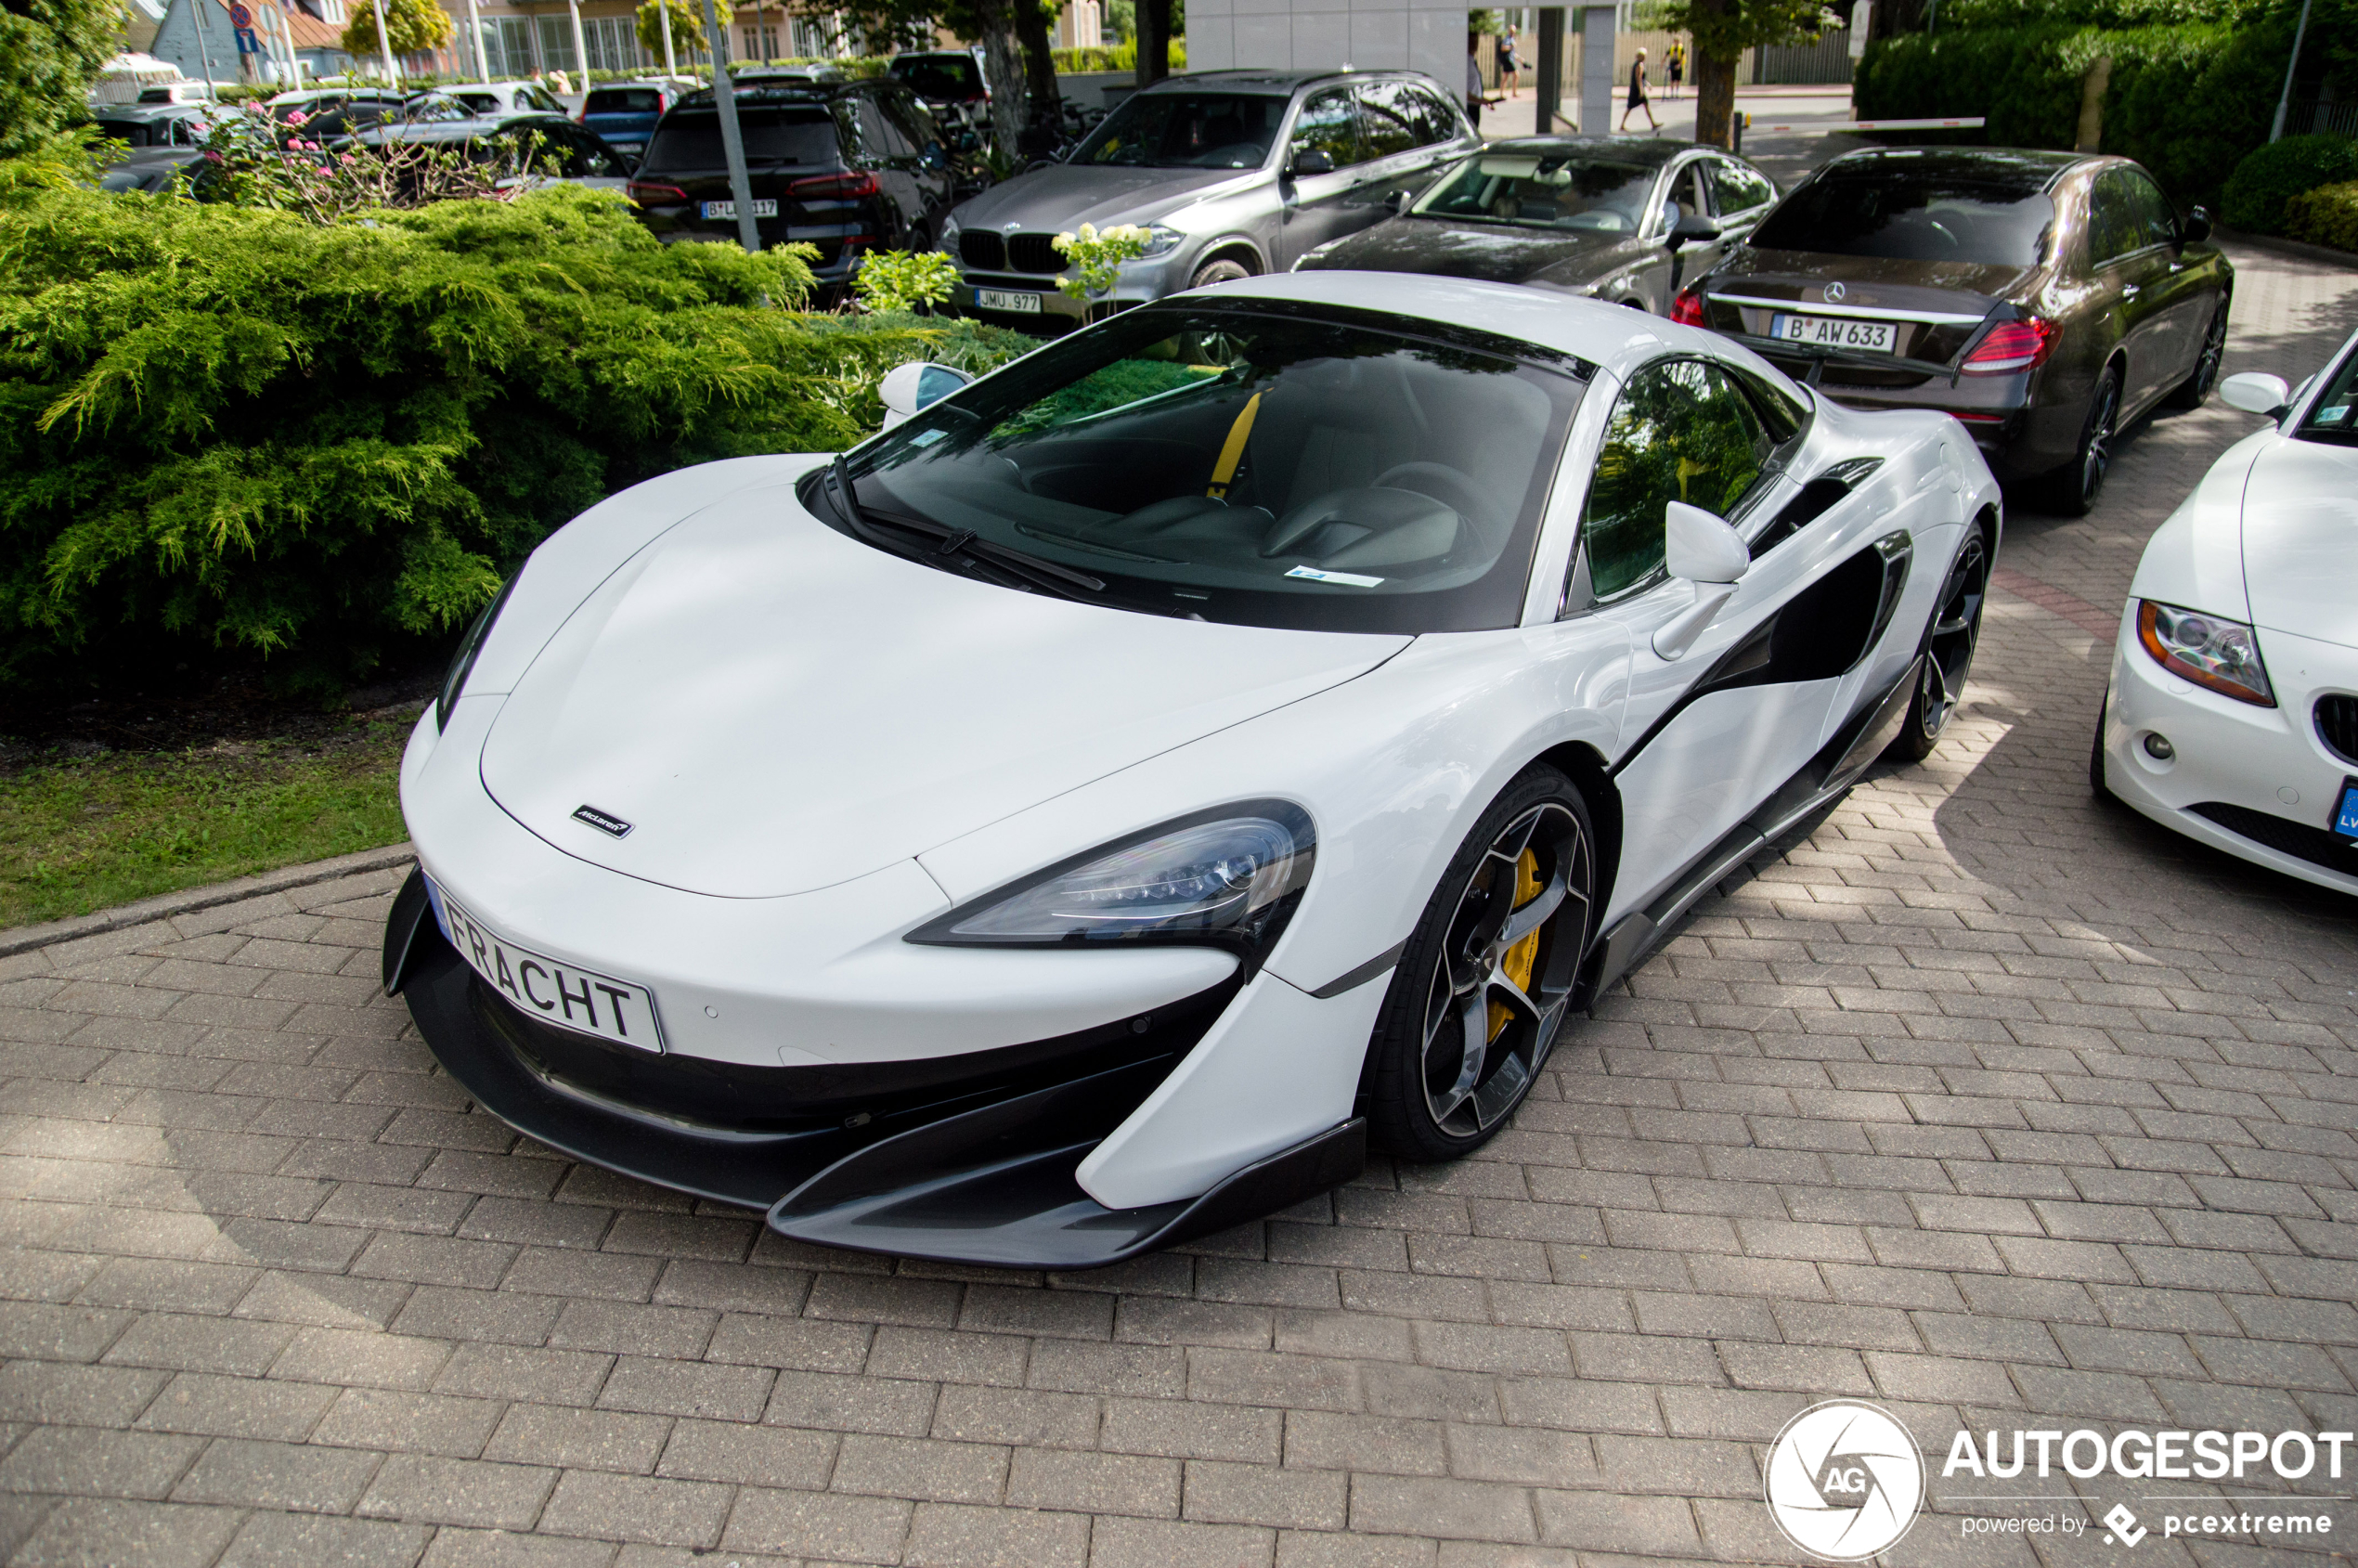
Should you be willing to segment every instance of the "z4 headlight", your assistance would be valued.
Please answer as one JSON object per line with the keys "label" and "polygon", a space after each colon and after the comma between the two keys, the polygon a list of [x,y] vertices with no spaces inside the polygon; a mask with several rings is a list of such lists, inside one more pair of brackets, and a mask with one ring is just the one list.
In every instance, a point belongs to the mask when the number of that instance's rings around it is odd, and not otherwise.
{"label": "z4 headlight", "polygon": [[447,729],[449,717],[461,693],[482,645],[521,575],[521,569],[508,579],[489,605],[478,616],[459,646],[447,671],[436,700],[435,710],[438,732]]}
{"label": "z4 headlight", "polygon": [[1071,947],[1146,943],[1210,945],[1228,948],[1256,965],[1279,936],[1310,876],[1315,854],[1315,829],[1306,812],[1288,802],[1257,799],[1198,812],[1059,863],[962,906],[908,934],[906,940],[921,944],[1010,947]]}
{"label": "z4 headlight", "polygon": [[2137,626],[2140,641],[2149,655],[2170,672],[2208,689],[2255,706],[2276,706],[2252,627],[2246,624],[2151,601],[2139,601]]}

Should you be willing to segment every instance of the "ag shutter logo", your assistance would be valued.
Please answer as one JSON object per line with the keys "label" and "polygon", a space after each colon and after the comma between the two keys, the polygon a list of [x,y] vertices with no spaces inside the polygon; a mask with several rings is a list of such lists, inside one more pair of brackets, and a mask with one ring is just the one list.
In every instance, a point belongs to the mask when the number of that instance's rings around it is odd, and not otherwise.
{"label": "ag shutter logo", "polygon": [[1884,1551],[1906,1535],[1919,1512],[1925,1488],[1925,1468],[1913,1438],[1897,1419],[1877,1406],[1859,1401],[1836,1400],[1815,1405],[1789,1421],[1771,1445],[1767,1467],[1766,1500],[1774,1522],[1788,1539],[1809,1555],[1843,1562],[1861,1560]]}
{"label": "ag shutter logo", "polygon": [[2129,1548],[2134,1548],[2149,1532],[2140,1524],[2134,1514],[2123,1504],[2117,1504],[2101,1520],[2114,1534],[2105,1538],[2108,1542],[2117,1537]]}

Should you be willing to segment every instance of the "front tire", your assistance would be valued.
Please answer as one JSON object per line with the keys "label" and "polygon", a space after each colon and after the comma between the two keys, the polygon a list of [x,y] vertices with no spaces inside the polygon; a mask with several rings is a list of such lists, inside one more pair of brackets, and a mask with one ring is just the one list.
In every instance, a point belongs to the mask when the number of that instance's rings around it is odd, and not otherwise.
{"label": "front tire", "polygon": [[1987,592],[1989,565],[1985,534],[1977,527],[1971,533],[1944,582],[1928,634],[1918,683],[1903,728],[1888,748],[1890,754],[1908,761],[1922,761],[1931,755],[1962,701],[1975,652]]}
{"label": "front tire", "polygon": [[1484,813],[1449,864],[1405,949],[1373,1032],[1366,1079],[1367,1113],[1376,1140],[1398,1155],[1422,1163],[1458,1159],[1487,1143],[1531,1090],[1561,1026],[1594,928],[1597,868],[1592,821],[1579,790],[1560,771],[1536,764],[1517,777]]}
{"label": "front tire", "polygon": [[1195,272],[1188,286],[1192,289],[1199,289],[1243,279],[1251,276],[1250,269],[1240,263],[1231,258],[1220,257],[1206,263]]}
{"label": "front tire", "polygon": [[2168,396],[2167,405],[2172,408],[2190,409],[2199,408],[2209,397],[2218,379],[2228,330],[2228,300],[2222,295],[2215,310],[2193,371]]}

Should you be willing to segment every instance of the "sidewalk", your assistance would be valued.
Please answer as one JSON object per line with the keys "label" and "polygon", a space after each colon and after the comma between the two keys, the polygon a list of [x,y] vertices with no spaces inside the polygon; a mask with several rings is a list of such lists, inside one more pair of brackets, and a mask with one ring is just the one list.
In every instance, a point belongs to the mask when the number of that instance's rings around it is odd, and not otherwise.
{"label": "sidewalk", "polygon": [[[1734,108],[1757,123],[1844,125],[1854,119],[1848,86],[1763,86],[1738,89]],[[1863,145],[1855,138],[1838,135],[1762,135],[1746,138],[1743,153],[1785,188],[1827,158]],[[1629,118],[1632,129],[1620,132],[1626,86],[1617,89],[1607,134],[1691,140],[1694,137],[1696,101],[1690,84],[1675,100],[1655,92],[1651,104],[1661,129],[1649,130],[1642,110]],[[1484,108],[1480,128],[1485,138],[1496,140],[1534,135],[1536,123],[1535,91],[1527,85],[1508,101]],[[1568,95],[1562,112],[1567,117],[1577,116],[1577,95]],[[1561,134],[1575,134],[1561,126]]]}

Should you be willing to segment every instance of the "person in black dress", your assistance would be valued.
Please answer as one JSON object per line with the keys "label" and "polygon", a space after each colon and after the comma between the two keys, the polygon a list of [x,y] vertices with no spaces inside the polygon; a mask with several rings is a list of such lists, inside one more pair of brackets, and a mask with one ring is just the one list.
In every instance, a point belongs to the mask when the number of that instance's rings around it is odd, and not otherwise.
{"label": "person in black dress", "polygon": [[1642,109],[1647,114],[1651,128],[1659,132],[1659,123],[1652,112],[1646,90],[1646,50],[1639,48],[1631,68],[1627,98],[1620,129],[1626,131],[1628,127],[1629,115]]}

